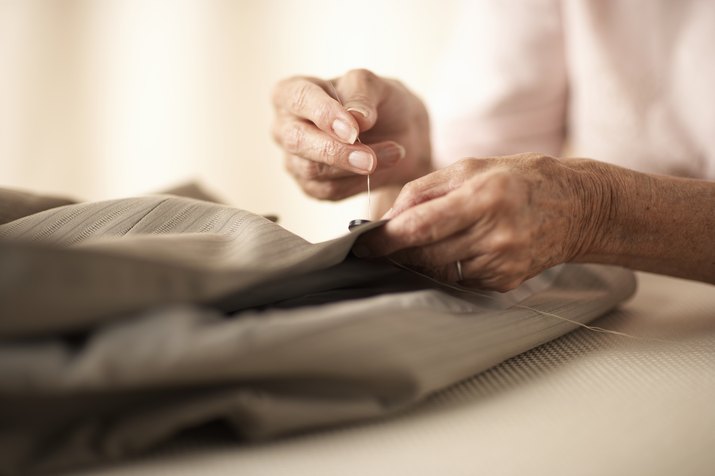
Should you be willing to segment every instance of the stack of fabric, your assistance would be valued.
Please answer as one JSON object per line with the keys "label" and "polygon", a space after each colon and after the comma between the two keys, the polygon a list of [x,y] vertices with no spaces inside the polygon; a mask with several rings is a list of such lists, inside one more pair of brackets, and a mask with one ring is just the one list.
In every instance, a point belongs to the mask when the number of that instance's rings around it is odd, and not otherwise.
{"label": "stack of fabric", "polygon": [[566,333],[612,309],[634,293],[634,274],[620,268],[586,265],[565,265],[549,270],[507,294],[477,292],[445,286],[385,262],[367,262],[351,257],[350,250],[357,236],[382,223],[370,223],[332,241],[311,244],[269,220],[246,211],[201,200],[163,195],[98,202],[69,204],[29,214],[0,226],[0,473],[44,472],[90,465],[145,451],[181,433],[219,422],[243,438],[258,439],[386,415],[411,406],[428,395]]}

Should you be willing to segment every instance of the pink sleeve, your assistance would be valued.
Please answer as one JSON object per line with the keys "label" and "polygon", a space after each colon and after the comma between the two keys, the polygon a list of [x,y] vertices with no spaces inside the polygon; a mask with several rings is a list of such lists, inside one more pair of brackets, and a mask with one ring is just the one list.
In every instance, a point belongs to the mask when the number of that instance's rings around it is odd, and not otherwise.
{"label": "pink sleeve", "polygon": [[559,0],[464,0],[456,32],[441,69],[438,91],[431,106],[432,110],[436,166],[443,167],[464,157],[505,155],[529,151],[557,155],[562,149],[565,135],[567,87],[564,47]]}

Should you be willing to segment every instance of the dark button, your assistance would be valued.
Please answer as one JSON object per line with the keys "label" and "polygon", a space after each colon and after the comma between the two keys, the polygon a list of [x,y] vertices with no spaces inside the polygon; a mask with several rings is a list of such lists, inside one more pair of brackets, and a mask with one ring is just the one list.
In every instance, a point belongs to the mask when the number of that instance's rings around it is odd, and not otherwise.
{"label": "dark button", "polygon": [[355,220],[351,220],[348,227],[351,232],[354,228],[355,228],[360,226],[371,222],[370,220],[364,219],[353,219]]}

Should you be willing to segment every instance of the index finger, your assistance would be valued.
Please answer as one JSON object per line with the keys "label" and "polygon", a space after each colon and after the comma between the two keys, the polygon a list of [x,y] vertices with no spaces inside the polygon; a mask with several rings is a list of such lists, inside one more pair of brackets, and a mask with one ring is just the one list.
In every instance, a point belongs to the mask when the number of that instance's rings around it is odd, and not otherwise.
{"label": "index finger", "polygon": [[388,255],[400,250],[436,243],[472,225],[473,221],[473,201],[471,195],[458,190],[419,204],[408,209],[391,219],[383,226],[365,234],[359,241],[366,253],[372,256],[381,256]]}
{"label": "index finger", "polygon": [[321,80],[306,78],[289,78],[278,83],[274,90],[273,97],[273,102],[276,109],[285,111],[290,114],[312,122],[321,130],[344,143],[354,144],[359,134],[359,127],[353,115],[346,111],[337,99],[333,97],[322,87],[316,82],[325,83]]}

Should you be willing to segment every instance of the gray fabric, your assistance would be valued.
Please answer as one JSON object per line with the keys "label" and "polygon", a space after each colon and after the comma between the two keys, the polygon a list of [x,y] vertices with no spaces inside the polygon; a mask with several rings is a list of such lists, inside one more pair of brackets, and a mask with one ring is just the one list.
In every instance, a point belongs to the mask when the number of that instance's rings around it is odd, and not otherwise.
{"label": "gray fabric", "polygon": [[194,302],[211,302],[225,298],[230,294],[264,285],[278,278],[285,279],[328,268],[343,262],[357,234],[353,233],[325,243],[311,244],[263,217],[241,210],[198,200],[164,196],[150,196],[62,207],[28,216],[0,227],[0,238],[9,242],[0,244],[0,261],[4,263],[0,275],[0,336],[24,336],[51,331],[75,330],[119,314],[167,303]]}
{"label": "gray fabric", "polygon": [[[634,293],[633,273],[618,268],[568,265],[550,270],[504,295],[449,292],[401,270],[346,258],[357,232],[321,244],[310,244],[266,220],[243,211],[192,200],[163,197],[143,198],[74,205],[37,214],[0,227],[2,237],[13,241],[0,243],[0,254],[13,264],[0,272],[0,423],[0,471],[9,472],[22,470],[43,471],[113,459],[150,448],[185,429],[220,419],[246,438],[263,439],[315,427],[376,417],[404,409],[438,390],[574,329],[575,325],[555,315],[585,323],[609,310]],[[270,302],[280,298],[277,306],[225,316],[215,305],[242,308]]]}
{"label": "gray fabric", "polygon": [[535,476],[713,476],[715,469],[715,290],[711,285],[639,272],[638,291],[634,298],[592,324],[654,340],[627,338],[580,329],[522,354],[435,394],[408,412],[373,422],[243,446],[217,433],[196,432],[139,460],[85,472],[81,476],[194,476],[250,475],[255,476],[388,476],[399,475],[422,476],[446,475]]}
{"label": "gray fabric", "polygon": [[0,188],[0,225],[10,222],[19,218],[45,210],[73,203],[75,202],[69,199],[35,194],[30,192]]}

